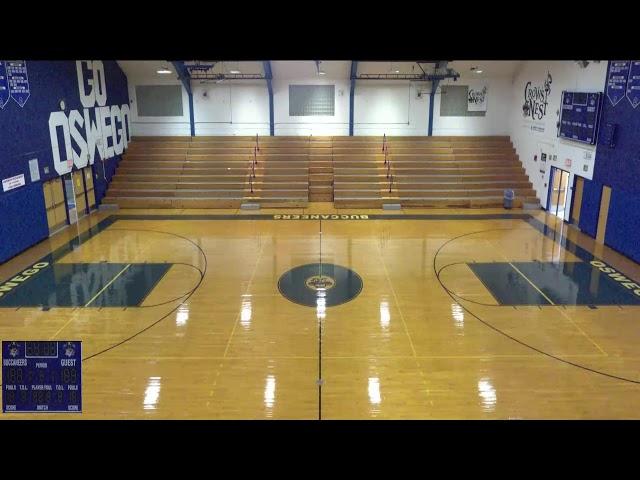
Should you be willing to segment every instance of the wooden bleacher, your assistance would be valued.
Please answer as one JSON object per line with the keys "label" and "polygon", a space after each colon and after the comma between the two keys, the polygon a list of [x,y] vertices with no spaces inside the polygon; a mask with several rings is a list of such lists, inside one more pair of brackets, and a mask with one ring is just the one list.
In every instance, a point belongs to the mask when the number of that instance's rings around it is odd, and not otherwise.
{"label": "wooden bleacher", "polygon": [[495,136],[477,137],[392,137],[386,139],[388,165],[386,164],[382,137],[344,137],[333,142],[334,182],[334,203],[337,208],[363,207],[368,208],[381,208],[385,203],[400,204],[404,207],[483,207],[502,206],[504,189],[513,189],[516,195],[514,206],[539,205],[534,189],[525,172],[508,137]]}
{"label": "wooden bleacher", "polygon": [[257,203],[266,207],[305,207],[308,203],[309,181],[308,169],[309,155],[309,140],[305,137],[266,137],[258,139],[259,149],[254,156],[256,137],[137,137],[132,141],[107,192],[104,203],[116,204],[121,208],[238,208],[244,203]]}
{"label": "wooden bleacher", "polygon": [[516,197],[513,206],[540,205],[508,136],[467,137],[392,137],[388,138],[359,136],[349,137],[258,137],[211,137],[136,137],[131,143],[107,192],[104,203],[116,204],[123,208],[237,208],[246,203],[257,203],[264,207],[306,207],[309,201],[333,201],[336,208],[379,208],[388,203],[411,207],[481,207],[502,206],[504,189],[514,189]]}

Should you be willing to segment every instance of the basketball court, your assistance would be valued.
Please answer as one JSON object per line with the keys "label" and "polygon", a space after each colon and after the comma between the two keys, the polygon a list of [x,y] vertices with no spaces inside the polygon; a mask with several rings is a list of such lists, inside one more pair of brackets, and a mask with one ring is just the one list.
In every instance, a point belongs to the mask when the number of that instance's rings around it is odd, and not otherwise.
{"label": "basketball court", "polygon": [[607,248],[595,247],[593,240],[567,230],[560,219],[541,213],[482,210],[337,211],[327,203],[310,208],[249,212],[212,210],[99,212],[0,267],[6,279],[39,270],[1,297],[0,337],[30,340],[81,339],[83,352],[83,418],[287,419],[588,418],[636,418],[639,389],[636,322],[640,303],[629,288],[598,268],[606,265],[628,279],[640,276],[638,267]]}
{"label": "basketball court", "polygon": [[640,398],[640,208],[636,134],[640,126],[640,61],[562,60],[547,61],[171,60],[0,60],[0,237],[0,339],[2,343],[2,420],[27,419],[638,419]]}

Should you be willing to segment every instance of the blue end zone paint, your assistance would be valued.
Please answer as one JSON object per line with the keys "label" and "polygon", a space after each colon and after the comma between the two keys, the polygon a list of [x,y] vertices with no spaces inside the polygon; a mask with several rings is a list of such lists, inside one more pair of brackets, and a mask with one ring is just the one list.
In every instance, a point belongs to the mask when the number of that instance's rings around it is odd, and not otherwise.
{"label": "blue end zone paint", "polygon": [[468,265],[501,305],[551,305],[545,296],[557,305],[640,305],[640,298],[592,265],[582,262],[511,262],[521,272],[545,295],[543,295],[537,290],[519,273],[508,263],[473,263]]}
{"label": "blue end zone paint", "polygon": [[127,264],[113,263],[81,263],[73,264],[57,263],[44,270],[29,281],[0,298],[0,307],[85,307],[131,307],[138,306],[167,272],[172,264],[131,264],[127,269]]}
{"label": "blue end zone paint", "polygon": [[468,266],[501,306],[502,305],[550,305],[550,303],[537,291],[516,271],[507,263],[469,263]]}

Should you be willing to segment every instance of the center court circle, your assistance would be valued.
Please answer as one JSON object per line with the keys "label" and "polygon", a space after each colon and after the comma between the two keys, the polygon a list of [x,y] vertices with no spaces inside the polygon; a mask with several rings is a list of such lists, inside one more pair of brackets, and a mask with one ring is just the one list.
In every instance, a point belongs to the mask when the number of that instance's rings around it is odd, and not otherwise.
{"label": "center court circle", "polygon": [[362,278],[354,271],[339,265],[314,263],[296,267],[284,273],[278,281],[278,289],[283,296],[294,303],[311,307],[316,307],[318,298],[324,296],[326,307],[339,305],[350,301],[359,295],[363,287]]}

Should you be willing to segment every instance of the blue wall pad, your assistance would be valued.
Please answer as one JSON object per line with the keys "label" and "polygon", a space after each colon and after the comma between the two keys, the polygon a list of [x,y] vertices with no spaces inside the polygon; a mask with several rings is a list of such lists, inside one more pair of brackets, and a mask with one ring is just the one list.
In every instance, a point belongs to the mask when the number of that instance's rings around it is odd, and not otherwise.
{"label": "blue wall pad", "polygon": [[620,190],[613,190],[611,196],[611,200],[607,223],[605,238],[605,243],[620,252],[624,253],[636,262],[640,262],[640,194],[633,194]]}
{"label": "blue wall pad", "polygon": [[597,226],[602,192],[602,184],[596,181],[590,181],[585,179],[584,184],[582,205],[580,214],[579,227],[581,231],[595,238],[597,230]]}
{"label": "blue wall pad", "polygon": [[32,183],[26,186],[10,191],[0,196],[0,263],[4,262],[48,236],[48,231],[43,190],[40,183]]}

